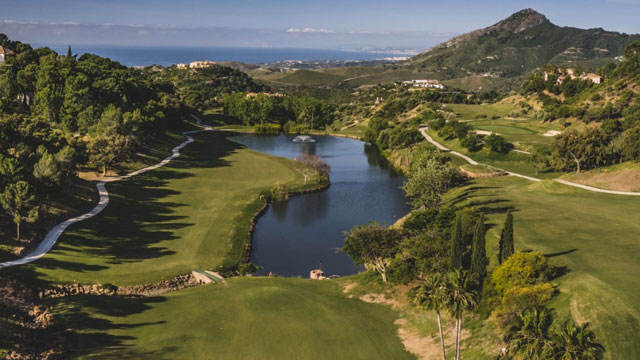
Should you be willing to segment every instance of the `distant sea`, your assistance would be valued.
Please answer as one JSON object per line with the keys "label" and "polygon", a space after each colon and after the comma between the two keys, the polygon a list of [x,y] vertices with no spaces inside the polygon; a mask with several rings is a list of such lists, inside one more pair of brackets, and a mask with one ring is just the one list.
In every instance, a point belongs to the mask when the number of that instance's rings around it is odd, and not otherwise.
{"label": "distant sea", "polygon": [[[370,60],[406,56],[401,54],[349,51],[339,50],[287,48],[252,48],[230,47],[162,47],[104,46],[72,46],[72,52],[76,54],[91,53],[110,58],[128,66],[134,66],[159,65],[166,66],[179,63],[187,63],[198,60],[225,61],[234,61],[255,64],[272,63],[287,60],[300,60],[304,61],[321,60]],[[48,46],[60,54],[66,54],[68,46]]]}

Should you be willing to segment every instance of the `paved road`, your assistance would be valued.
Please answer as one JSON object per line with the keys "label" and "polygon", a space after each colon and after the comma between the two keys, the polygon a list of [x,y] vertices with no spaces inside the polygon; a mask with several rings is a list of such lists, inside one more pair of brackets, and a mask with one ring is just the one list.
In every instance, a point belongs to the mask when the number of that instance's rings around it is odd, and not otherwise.
{"label": "paved road", "polygon": [[[609,194],[631,196],[640,196],[640,192],[629,192],[617,191],[601,189],[585,185],[575,183],[560,179],[553,179],[557,182],[566,185],[590,191]],[[462,158],[473,165],[478,165],[478,163],[469,157],[456,151],[452,151],[436,141],[426,132],[427,128],[422,126],[419,130],[426,140],[435,146],[439,149],[450,153]],[[512,172],[506,171],[508,175],[514,176],[537,182],[541,181],[541,179]]]}
{"label": "paved road", "polygon": [[188,139],[172,149],[172,154],[157,164],[138,170],[123,176],[106,179],[95,184],[99,194],[99,203],[90,211],[82,215],[67,220],[53,227],[47,234],[44,239],[35,250],[22,258],[11,261],[0,263],[0,268],[15,266],[32,262],[40,258],[50,251],[67,227],[72,224],[86,220],[102,212],[107,206],[109,202],[109,195],[105,185],[108,183],[128,179],[132,177],[161,167],[167,164],[172,160],[180,156],[179,151],[194,140],[189,134],[212,130],[211,126],[201,126],[201,121],[198,117],[192,115],[196,122],[203,130],[188,131],[181,133]]}

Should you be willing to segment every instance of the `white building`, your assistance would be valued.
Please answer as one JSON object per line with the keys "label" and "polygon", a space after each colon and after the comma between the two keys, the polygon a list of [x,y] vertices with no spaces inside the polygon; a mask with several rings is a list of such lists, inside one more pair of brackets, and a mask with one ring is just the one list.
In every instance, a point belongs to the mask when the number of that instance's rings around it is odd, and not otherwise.
{"label": "white building", "polygon": [[9,56],[13,56],[14,54],[15,53],[11,50],[0,46],[0,63],[3,63]]}
{"label": "white building", "polygon": [[176,67],[179,69],[185,69],[189,66],[188,65],[183,63],[178,63],[180,64],[176,64]]}
{"label": "white building", "polygon": [[190,63],[189,66],[191,68],[206,68],[211,66],[215,64],[215,62],[207,60],[203,61],[195,61]]}
{"label": "white building", "polygon": [[415,80],[403,81],[403,85],[404,85],[421,88],[429,88],[444,89],[444,85],[438,82],[440,81],[436,80],[432,80],[428,79],[430,80]]}

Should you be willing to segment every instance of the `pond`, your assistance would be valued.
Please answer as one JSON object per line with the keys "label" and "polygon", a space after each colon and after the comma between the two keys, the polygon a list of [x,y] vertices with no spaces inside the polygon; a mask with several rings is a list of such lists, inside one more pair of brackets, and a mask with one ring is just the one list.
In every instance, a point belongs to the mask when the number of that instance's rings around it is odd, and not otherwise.
{"label": "pond", "polygon": [[327,136],[314,136],[315,142],[292,142],[293,136],[281,135],[275,136],[241,135],[229,138],[257,151],[288,158],[299,157],[303,152],[323,157],[331,167],[331,186],[325,190],[292,197],[285,201],[271,203],[265,214],[258,219],[253,235],[251,261],[263,267],[255,275],[264,275],[270,272],[282,276],[299,276],[308,277],[310,270],[322,267],[326,275],[347,275],[359,272],[363,269],[355,265],[347,255],[336,250],[343,246],[344,237],[343,233],[354,226],[376,220],[382,224],[391,224],[410,211],[401,188],[405,179],[390,168],[385,159],[376,148],[357,140]]}

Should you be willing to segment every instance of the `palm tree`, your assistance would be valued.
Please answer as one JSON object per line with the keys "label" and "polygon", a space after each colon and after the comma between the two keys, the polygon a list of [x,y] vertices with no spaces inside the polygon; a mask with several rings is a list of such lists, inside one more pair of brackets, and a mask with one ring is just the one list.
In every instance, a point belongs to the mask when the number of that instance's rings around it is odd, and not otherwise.
{"label": "palm tree", "polygon": [[589,328],[589,324],[578,325],[571,319],[567,319],[562,322],[554,329],[553,336],[555,348],[555,359],[560,360],[599,360],[603,358],[605,350],[603,346],[596,341],[595,334]]}
{"label": "palm tree", "polygon": [[426,278],[424,282],[420,284],[417,288],[413,298],[414,303],[426,310],[431,311],[435,311],[437,316],[442,353],[442,359],[446,360],[446,356],[444,340],[441,319],[441,310],[447,306],[447,293],[446,284],[439,272],[433,275]]}
{"label": "palm tree", "polygon": [[549,336],[549,330],[553,322],[553,315],[550,309],[544,308],[533,308],[524,311],[507,331],[506,341],[508,345],[509,352],[517,359],[547,359],[552,358],[553,350],[553,344]]}
{"label": "palm tree", "polygon": [[459,360],[460,356],[460,335],[462,326],[463,314],[465,310],[473,310],[477,303],[476,299],[477,295],[473,288],[472,276],[468,271],[458,269],[449,273],[447,277],[448,299],[448,309],[450,313],[456,320],[456,332],[455,359]]}

